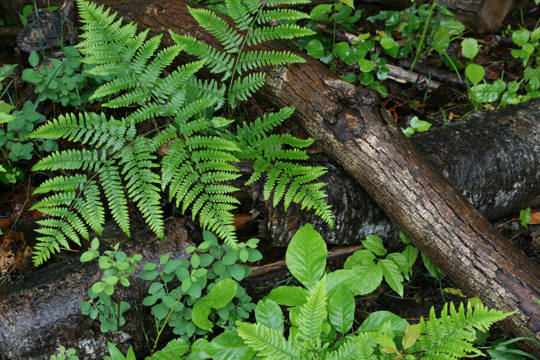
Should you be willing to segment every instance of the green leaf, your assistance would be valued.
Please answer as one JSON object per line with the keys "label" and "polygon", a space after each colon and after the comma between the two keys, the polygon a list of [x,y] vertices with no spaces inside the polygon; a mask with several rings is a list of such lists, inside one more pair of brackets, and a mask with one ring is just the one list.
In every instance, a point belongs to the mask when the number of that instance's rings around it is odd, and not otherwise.
{"label": "green leaf", "polygon": [[435,277],[438,282],[442,277],[446,276],[445,275],[424,253],[421,253],[422,259],[425,266],[431,276]]}
{"label": "green leaf", "polygon": [[418,117],[414,116],[411,120],[410,124],[413,129],[418,132],[424,132],[428,130],[431,126],[431,124],[425,121],[419,120]]}
{"label": "green leaf", "polygon": [[311,289],[323,275],[326,264],[327,251],[325,242],[319,233],[313,229],[312,224],[307,224],[299,229],[293,237],[286,251],[286,263],[289,270],[293,276],[309,289]]}
{"label": "green leaf", "polygon": [[468,38],[464,40],[463,40],[461,44],[462,50],[464,56],[470,59],[474,59],[477,54],[479,50],[478,44],[476,40],[472,38]]}
{"label": "green leaf", "polygon": [[396,291],[403,298],[403,277],[397,265],[392,261],[387,259],[383,259],[379,261],[378,265],[382,272],[386,281],[394,291]]}
{"label": "green leaf", "polygon": [[470,64],[466,67],[465,71],[467,78],[475,85],[476,85],[484,78],[485,72],[484,68],[482,66],[475,64]]}
{"label": "green leaf", "polygon": [[526,209],[521,211],[520,214],[519,218],[521,222],[521,225],[527,229],[528,229],[528,225],[527,225],[532,219],[531,214],[531,210],[529,207]]}
{"label": "green leaf", "polygon": [[277,332],[284,333],[284,327],[283,314],[278,304],[274,301],[268,298],[259,301],[256,307],[255,312],[256,319],[257,323],[262,324],[277,331]]}
{"label": "green leaf", "polygon": [[217,309],[223,307],[229,303],[233,299],[236,294],[237,290],[237,284],[235,280],[229,279],[224,279],[219,282],[212,288],[208,294],[203,300],[209,307]]}
{"label": "green leaf", "polygon": [[404,250],[402,253],[407,259],[409,263],[409,266],[411,269],[416,260],[419,252],[418,248],[412,245],[408,245]]}
{"label": "green leaf", "polygon": [[324,47],[320,41],[315,39],[313,40],[312,40],[305,46],[305,50],[307,50],[309,55],[317,59],[323,56],[324,54]]}
{"label": "green leaf", "polygon": [[375,65],[371,61],[364,59],[359,59],[358,62],[359,66],[361,71],[365,73],[370,72],[373,70]]}
{"label": "green leaf", "polygon": [[387,251],[384,247],[382,239],[380,237],[372,235],[370,235],[366,237],[366,239],[361,241],[362,245],[367,249],[371,251],[375,254],[379,256],[383,256],[385,255]]}
{"label": "green leaf", "polygon": [[[0,69],[0,81],[4,80],[6,78],[12,74],[14,69],[19,65],[16,64],[9,64],[2,66]],[[1,90],[1,86],[0,88]]]}
{"label": "green leaf", "polygon": [[372,313],[364,320],[359,328],[358,327],[357,333],[361,333],[363,332],[367,333],[372,332],[376,333],[380,330],[383,324],[390,321],[392,330],[396,333],[401,333],[406,326],[410,326],[408,322],[400,317],[388,311],[378,311]]}
{"label": "green leaf", "polygon": [[99,293],[103,291],[104,291],[106,284],[102,282],[96,282],[92,287],[92,291],[95,293]]}
{"label": "green leaf", "polygon": [[214,350],[211,356],[212,360],[247,360],[252,358],[257,353],[252,348],[248,346],[238,334],[236,330],[227,331],[214,338],[210,344]]}
{"label": "green leaf", "polygon": [[243,266],[239,264],[236,264],[232,266],[230,271],[233,278],[239,281],[240,281],[244,278],[245,274],[245,271],[244,266]]}
{"label": "green leaf", "polygon": [[338,0],[341,2],[353,8],[354,10],[354,0]]}
{"label": "green leaf", "polygon": [[349,331],[353,324],[355,308],[355,301],[354,296],[346,286],[338,286],[335,291],[328,301],[328,312],[329,320],[336,330],[337,331],[344,335],[345,333]]}
{"label": "green leaf", "polygon": [[191,313],[192,317],[192,320],[194,324],[202,329],[206,330],[210,330],[212,328],[213,324],[209,321],[208,317],[211,313],[211,309],[205,301],[200,301],[194,305]]}
{"label": "green leaf", "polygon": [[474,86],[470,89],[470,93],[471,97],[475,99],[477,102],[484,103],[491,103],[496,101],[499,97],[500,93],[498,90],[498,88],[490,84],[481,84]]}
{"label": "green leaf", "polygon": [[32,52],[29,57],[28,60],[31,66],[35,68],[39,63],[40,59],[39,58],[39,54],[38,56],[37,52]]}
{"label": "green leaf", "polygon": [[171,360],[171,356],[174,359],[179,359],[182,355],[186,354],[189,349],[189,345],[184,340],[180,339],[173,339],[163,347],[163,349],[154,353],[151,357],[147,357],[146,360]]}
{"label": "green leaf", "polygon": [[277,288],[272,290],[264,299],[270,299],[281,305],[294,306],[301,306],[306,303],[309,292],[305,289],[301,287],[295,286],[281,286]]}
{"label": "green leaf", "polygon": [[520,30],[518,30],[513,32],[512,37],[513,42],[518,46],[522,46],[526,44],[529,40],[530,34],[528,30],[524,29]]}
{"label": "green leaf", "polygon": [[373,263],[376,258],[372,251],[368,250],[361,250],[357,251],[347,258],[343,267],[345,269],[351,269],[356,266],[368,264]]}
{"label": "green leaf", "polygon": [[355,274],[354,282],[350,285],[350,289],[355,296],[368,294],[374,291],[377,287],[381,285],[383,277],[383,273],[381,268],[373,262],[368,264],[355,267],[351,270],[349,270]]}
{"label": "green leaf", "polygon": [[408,260],[403,254],[399,253],[390,253],[392,254],[388,254],[387,259],[391,260],[392,261],[396,264],[398,268],[408,281],[409,279],[409,275],[411,272],[411,267]]}

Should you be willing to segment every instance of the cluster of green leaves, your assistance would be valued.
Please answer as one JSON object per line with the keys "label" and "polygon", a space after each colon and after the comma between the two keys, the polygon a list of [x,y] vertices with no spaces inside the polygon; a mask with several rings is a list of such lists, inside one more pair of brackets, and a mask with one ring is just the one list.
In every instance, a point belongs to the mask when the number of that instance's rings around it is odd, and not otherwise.
{"label": "cluster of green leaves", "polygon": [[[124,26],[104,9],[86,1],[80,0],[78,4],[84,25],[83,41],[77,46],[86,57],[80,61],[95,66],[86,72],[95,76],[112,76],[113,80],[106,82],[97,89],[90,99],[123,93],[101,106],[115,108],[140,104],[139,108],[126,117],[119,120],[91,113],[61,116],[36,130],[29,137],[46,139],[63,138],[91,145],[95,150],[70,150],[54,153],[38,162],[32,170],[87,170],[86,174],[66,178],[62,176],[49,180],[36,189],[35,193],[58,192],[33,206],[53,218],[39,222],[44,226],[34,259],[35,264],[40,264],[62,245],[69,248],[68,238],[78,244],[80,235],[88,239],[88,226],[100,235],[104,218],[104,206],[100,197],[102,187],[114,219],[129,236],[129,220],[124,185],[150,227],[160,237],[164,236],[160,192],[169,189],[169,197],[184,214],[190,209],[193,220],[197,216],[202,228],[213,231],[229,245],[239,251],[231,212],[239,201],[230,194],[238,189],[223,182],[240,177],[236,167],[230,163],[240,160],[255,160],[255,171],[250,183],[268,172],[264,195],[269,199],[275,186],[274,203],[283,200],[286,207],[293,201],[308,209],[314,208],[318,214],[332,226],[333,222],[330,208],[325,202],[324,184],[315,181],[326,169],[301,166],[290,161],[307,159],[306,151],[298,150],[311,144],[313,140],[301,140],[288,135],[266,135],[267,131],[280,124],[292,114],[294,108],[287,108],[231,130],[225,128],[233,121],[211,116],[212,110],[227,102],[232,105],[238,100],[244,100],[264,84],[264,73],[255,73],[242,77],[242,72],[269,64],[283,64],[303,61],[299,56],[285,52],[240,52],[245,43],[254,44],[277,38],[289,38],[312,33],[295,25],[286,25],[270,28],[254,28],[254,23],[270,16],[296,18],[296,11],[262,11],[260,2],[230,1],[228,7],[239,28],[248,30],[246,37],[230,27],[215,14],[205,9],[190,9],[191,15],[224,43],[226,51],[222,53],[191,38],[170,33],[176,44],[157,53],[162,34],[146,40],[148,30],[137,34],[133,23]],[[136,136],[135,125],[154,116],[167,116],[171,121],[162,132],[153,137]],[[180,67],[166,77],[161,77],[163,71],[183,49],[202,59]],[[223,74],[222,82],[230,78],[232,84],[228,89],[213,80],[201,82],[192,76],[205,64],[214,72]],[[167,142],[168,151],[159,164],[154,153]],[[158,167],[162,169],[159,176],[153,169]],[[259,14],[252,21],[250,14]]]}
{"label": "cluster of green leaves", "polygon": [[[484,104],[491,104],[498,103],[497,108],[501,108],[511,104],[516,104],[540,96],[540,72],[536,68],[526,67],[524,73],[524,78],[520,80],[515,80],[505,83],[502,79],[498,79],[491,84],[486,82],[484,78],[485,74],[485,70],[482,66],[472,63],[479,51],[479,45],[475,39],[469,38],[462,41],[462,52],[469,60],[465,69],[466,79],[474,85],[470,87],[467,81],[471,102],[476,109],[482,109]],[[524,47],[530,50],[536,48],[529,43],[529,32],[526,30],[520,30],[513,33],[512,38],[516,44]],[[522,49],[511,51],[515,58],[522,58],[525,65],[532,53]],[[534,40],[537,47],[540,36],[540,27],[531,36]],[[517,95],[520,85],[525,81],[525,87],[526,95]],[[525,46],[530,44],[531,48]]]}
{"label": "cluster of green leaves", "polygon": [[[238,360],[259,359],[324,359],[331,360],[354,359],[370,360],[383,359],[453,359],[484,355],[474,344],[485,344],[490,326],[512,314],[488,309],[479,301],[456,307],[451,303],[445,305],[438,318],[433,307],[428,319],[421,318],[419,324],[410,325],[405,319],[386,311],[378,311],[369,315],[355,331],[353,327],[356,309],[356,296],[370,290],[354,284],[368,282],[380,284],[384,275],[391,287],[398,292],[403,291],[395,284],[411,274],[411,265],[417,257],[419,251],[409,243],[401,253],[387,254],[378,237],[371,236],[362,242],[366,249],[355,253],[347,259],[344,270],[325,272],[327,252],[326,244],[317,231],[308,223],[295,234],[287,250],[286,261],[289,272],[304,286],[281,286],[273,290],[255,306],[250,303],[249,310],[255,309],[256,324],[241,321],[248,316],[235,316],[237,327],[225,327],[225,331],[210,341],[201,337],[190,344],[188,336],[173,340],[146,360],[171,359],[204,359],[225,360],[233,358]],[[206,286],[208,293],[204,296],[196,288],[198,297],[187,304],[193,307],[191,313],[183,312],[183,318],[190,318],[196,325],[203,324],[202,328],[195,327],[192,335],[203,334],[204,326],[212,327],[211,319],[232,317],[225,303],[237,296],[239,305],[245,295],[236,281],[247,275],[245,266],[231,263],[239,258],[237,253],[220,248],[214,235],[205,231],[202,245],[188,249],[193,254],[190,261],[161,259],[160,264],[148,264],[141,278],[161,278],[162,282],[151,284],[150,295],[142,303],[153,306],[152,312],[163,326],[170,321],[182,322],[172,314],[183,311],[182,296],[191,296],[189,289],[204,276],[215,279],[215,283]],[[516,339],[493,346],[482,348],[495,355],[525,354],[513,348]],[[134,360],[135,356],[131,348],[126,357],[110,342],[108,360]],[[169,291],[167,285],[175,276],[183,282],[180,287]],[[282,306],[286,306],[290,325],[287,330]],[[213,262],[213,267],[201,275],[206,269],[200,264]],[[371,281],[368,272],[378,273],[376,281]],[[247,242],[246,247],[253,250],[256,242]],[[408,244],[408,239],[402,234],[401,239]],[[192,279],[187,287],[185,279]]]}
{"label": "cluster of green leaves", "polygon": [[138,261],[142,259],[142,255],[135,255],[128,257],[125,252],[119,251],[119,242],[114,246],[113,251],[108,250],[104,252],[104,255],[99,256],[99,241],[96,237],[91,244],[91,248],[81,256],[81,262],[87,262],[99,257],[99,266],[104,271],[104,275],[101,281],[96,282],[88,291],[91,302],[84,301],[79,304],[83,314],[88,315],[93,319],[99,318],[101,324],[100,329],[103,333],[116,332],[125,322],[125,318],[121,315],[132,306],[128,302],[121,301],[121,295],[119,304],[114,302],[111,297],[118,283],[125,287],[131,286],[128,278],[134,270],[134,266]]}
{"label": "cluster of green leaves", "polygon": [[[140,278],[146,280],[153,280],[159,277],[160,282],[154,282],[149,289],[150,295],[143,300],[143,305],[152,306],[152,314],[156,317],[158,326],[162,327],[166,324],[174,328],[173,332],[187,341],[195,334],[202,335],[211,330],[215,324],[227,330],[236,328],[235,321],[247,318],[255,306],[239,282],[251,273],[250,268],[236,262],[254,262],[261,259],[262,255],[256,248],[258,240],[252,239],[244,244],[239,244],[243,248],[241,252],[237,252],[227,245],[219,245],[217,237],[210,232],[204,230],[203,235],[204,241],[197,247],[191,247],[185,250],[192,254],[190,259],[169,260],[168,255],[163,257],[158,264],[149,263],[144,266],[145,271],[140,274]],[[180,282],[180,286],[171,289],[171,282],[175,279]]]}
{"label": "cluster of green leaves", "polygon": [[403,133],[408,137],[409,137],[416,132],[423,132],[428,131],[431,126],[431,124],[425,121],[419,120],[417,116],[414,116],[410,121],[410,127],[406,128],[407,129],[402,129]]}
{"label": "cluster of green leaves", "polygon": [[51,59],[49,63],[40,65],[40,59],[37,52],[32,52],[29,57],[29,62],[32,67],[24,70],[22,74],[22,80],[36,84],[35,92],[41,94],[40,101],[44,101],[49,99],[54,103],[60,103],[64,106],[71,105],[75,107],[80,107],[87,103],[91,103],[95,100],[90,98],[97,86],[112,79],[112,75],[106,75],[102,77],[83,70],[89,70],[95,67],[89,64],[83,64],[80,52],[75,47],[69,46],[65,46],[63,50],[65,58],[61,59]]}
{"label": "cluster of green leaves", "polygon": [[[445,305],[439,319],[432,308],[429,320],[421,319],[420,324],[410,326],[407,321],[385,311],[373,312],[354,333],[350,333],[354,321],[355,299],[346,275],[340,272],[364,267],[376,272],[378,267],[391,286],[399,276],[399,267],[403,268],[402,274],[410,274],[409,260],[416,258],[418,253],[410,244],[402,254],[391,254],[375,263],[374,254],[384,255],[385,251],[378,239],[372,237],[362,242],[367,249],[356,253],[348,259],[344,269],[324,275],[326,246],[320,235],[308,224],[297,232],[287,250],[287,265],[292,275],[308,289],[296,287],[293,292],[283,296],[282,287],[273,290],[255,309],[257,324],[239,323],[238,333],[245,343],[255,350],[259,358],[270,359],[310,359],[314,357],[325,359],[414,359],[418,358],[427,359],[457,359],[464,356],[483,354],[473,346],[478,330],[484,332],[494,323],[510,315],[494,310],[489,310],[480,304],[473,309],[470,303],[466,310],[462,304],[457,310],[453,304]],[[292,326],[289,330],[289,337],[285,339],[283,314],[279,305],[294,306],[289,309],[289,319]],[[353,283],[365,282],[365,277],[355,276]],[[336,342],[336,331],[344,336]],[[307,238],[309,246],[305,247]]]}
{"label": "cluster of green leaves", "polygon": [[60,346],[58,350],[60,354],[56,355],[51,355],[50,359],[53,360],[79,360],[79,357],[75,356],[76,351],[77,350],[73,349],[66,350],[66,348],[62,346]]}
{"label": "cluster of green leaves", "polygon": [[[300,49],[306,49],[310,55],[326,63],[330,63],[334,57],[338,57],[350,66],[357,62],[360,69],[360,75],[349,72],[341,78],[352,83],[357,81],[386,97],[387,90],[381,85],[381,81],[386,80],[390,71],[386,65],[386,60],[382,58],[377,51],[379,47],[388,55],[395,58],[407,57],[412,53],[416,52],[415,63],[419,59],[427,56],[434,50],[445,57],[444,62],[453,69],[457,71],[459,66],[456,59],[446,54],[450,41],[458,37],[465,28],[462,24],[454,20],[453,14],[435,1],[432,5],[424,4],[417,8],[415,5],[402,11],[382,11],[377,15],[367,18],[370,22],[385,21],[386,31],[377,31],[376,35],[372,37],[369,33],[361,34],[352,46],[345,42],[335,44],[327,35],[318,34],[304,39],[299,42]],[[311,13],[311,20],[333,21],[346,28],[360,17],[360,11],[354,16],[350,16],[352,9],[342,4],[335,4],[341,8],[332,19],[325,15],[332,11],[331,5],[320,5],[314,8]],[[401,33],[403,46],[392,37],[391,33],[396,30]]]}

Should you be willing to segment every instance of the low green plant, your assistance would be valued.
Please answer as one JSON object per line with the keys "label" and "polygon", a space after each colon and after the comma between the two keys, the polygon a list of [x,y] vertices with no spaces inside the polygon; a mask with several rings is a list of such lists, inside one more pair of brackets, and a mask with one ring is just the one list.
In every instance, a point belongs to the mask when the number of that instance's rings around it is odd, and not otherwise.
{"label": "low green plant", "polygon": [[[36,8],[34,5],[26,5],[23,9],[23,13],[21,14],[19,14],[20,19],[23,26],[26,26],[28,22],[27,21],[27,15],[31,12]],[[44,9],[52,11],[58,9],[58,6],[50,6]]]}
{"label": "low green plant", "polygon": [[520,212],[519,219],[521,223],[522,226],[526,229],[528,229],[528,225],[527,224],[532,220],[531,215],[531,208],[528,207]]}
{"label": "low green plant", "polygon": [[[160,281],[152,284],[149,290],[150,295],[143,300],[143,305],[152,306],[152,314],[156,316],[157,326],[162,330],[166,324],[174,328],[173,332],[187,341],[194,335],[203,335],[208,331],[212,332],[214,324],[226,330],[236,329],[235,321],[247,318],[255,306],[239,282],[251,273],[250,268],[236,262],[255,262],[261,259],[262,255],[256,249],[258,240],[252,239],[246,243],[240,244],[243,249],[239,252],[234,251],[229,245],[219,245],[217,237],[206,230],[203,234],[204,241],[197,247],[191,247],[185,250],[192,254],[190,259],[169,260],[167,255],[160,260],[159,264],[150,263],[145,265],[145,270],[139,277],[145,280],[153,280],[159,277]],[[173,280],[181,282],[179,286],[171,287]],[[242,254],[244,249],[247,255],[246,259]]]}
{"label": "low green plant", "polygon": [[70,46],[63,47],[64,59],[51,59],[48,63],[41,64],[39,56],[37,52],[32,52],[29,57],[29,62],[32,67],[24,70],[22,74],[22,80],[36,84],[35,92],[42,95],[38,98],[42,101],[49,99],[55,103],[60,103],[64,106],[70,105],[79,108],[88,103],[92,103],[96,100],[100,101],[104,99],[91,98],[94,91],[100,84],[112,80],[112,75],[107,75],[101,76],[95,75],[88,71],[96,66],[83,63],[81,54],[77,48]]}
{"label": "low green plant", "polygon": [[[123,289],[130,286],[129,277],[134,270],[134,265],[142,259],[142,255],[135,255],[128,257],[125,252],[118,251],[120,243],[114,245],[113,250],[106,250],[102,256],[99,256],[99,240],[95,237],[89,250],[81,255],[81,262],[87,262],[99,257],[99,268],[105,271],[101,281],[96,282],[88,291],[91,301],[80,302],[80,306],[83,314],[88,315],[93,319],[99,318],[101,324],[100,329],[103,333],[118,333],[119,328],[125,323],[125,319],[122,314],[132,306],[129,303],[122,301]],[[122,285],[117,303],[110,298],[118,284]]]}
{"label": "low green plant", "polygon": [[416,132],[423,132],[428,131],[431,126],[431,124],[427,122],[420,120],[419,120],[417,116],[415,116],[411,119],[410,123],[410,127],[406,128],[407,129],[402,129],[403,133],[408,137],[409,137]]}
{"label": "low green plant", "polygon": [[66,350],[66,348],[62,346],[60,346],[58,350],[59,354],[57,355],[51,355],[50,359],[53,360],[79,360],[79,357],[75,356],[76,351],[77,350],[73,349]]}
{"label": "low green plant", "polygon": [[[197,217],[203,229],[212,230],[230,246],[239,251],[231,212],[239,201],[230,194],[238,190],[224,182],[238,178],[240,174],[232,162],[243,160],[255,160],[253,174],[248,185],[265,175],[264,199],[272,197],[275,205],[282,201],[286,209],[292,202],[301,204],[303,208],[312,209],[332,226],[333,222],[330,206],[325,203],[324,183],[315,181],[327,170],[321,167],[306,167],[290,161],[307,159],[306,152],[299,149],[310,145],[314,140],[302,140],[289,135],[266,135],[267,131],[280,124],[292,114],[294,108],[286,108],[258,119],[251,123],[228,129],[233,120],[212,116],[213,111],[227,102],[234,107],[238,100],[244,100],[264,84],[265,73],[256,72],[243,76],[244,72],[268,64],[285,64],[304,60],[289,52],[241,52],[244,44],[254,44],[277,38],[290,38],[313,33],[295,25],[284,25],[268,28],[256,28],[255,24],[269,17],[294,18],[288,11],[262,10],[263,3],[230,0],[229,11],[239,29],[249,30],[246,36],[231,28],[214,13],[205,9],[190,9],[192,16],[224,43],[225,53],[201,43],[196,38],[170,33],[176,44],[156,53],[162,35],[146,40],[148,30],[137,35],[134,23],[123,26],[102,8],[82,0],[78,4],[84,25],[83,41],[77,46],[85,56],[82,62],[96,66],[88,73],[100,76],[114,75],[114,79],[100,86],[90,98],[97,98],[124,93],[101,106],[115,108],[139,104],[139,108],[120,120],[92,113],[68,114],[46,124],[30,134],[30,138],[64,138],[90,145],[91,149],[59,151],[39,161],[32,170],[88,170],[84,173],[69,177],[60,176],[43,183],[34,193],[58,192],[40,201],[33,208],[53,217],[39,222],[43,226],[34,257],[35,264],[40,265],[60,244],[69,248],[68,238],[78,244],[80,235],[88,240],[88,226],[100,234],[104,220],[104,206],[100,198],[101,185],[113,217],[123,231],[129,235],[129,221],[125,188],[152,230],[163,238],[163,226],[160,191],[169,190],[169,197],[184,214],[189,210],[193,219]],[[160,133],[137,135],[136,124],[155,116],[164,116],[169,122]],[[161,77],[163,71],[183,49],[202,60],[181,66],[166,77]],[[201,82],[192,76],[206,64],[213,73],[223,73],[221,88],[215,80]],[[155,152],[166,143],[169,150],[159,163]],[[257,15],[253,21],[249,14]],[[229,79],[232,85],[224,86]],[[159,167],[162,173],[153,172]]]}
{"label": "low green plant", "polygon": [[[329,274],[324,274],[325,246],[319,234],[307,225],[297,232],[287,250],[287,265],[292,275],[308,289],[299,288],[285,296],[279,297],[281,287],[274,290],[256,306],[255,312],[257,323],[239,323],[238,333],[245,343],[257,352],[257,357],[267,359],[310,359],[314,358],[335,359],[417,359],[456,359],[465,356],[484,354],[472,345],[477,338],[476,331],[486,331],[495,322],[501,320],[512,314],[494,310],[489,310],[480,304],[474,308],[469,304],[466,310],[462,304],[457,310],[452,303],[444,305],[439,319],[432,307],[429,320],[421,319],[418,325],[409,325],[407,321],[386,311],[379,311],[371,314],[354,333],[350,334],[354,319],[355,299],[348,282],[338,270]],[[379,242],[371,237],[363,243],[371,252],[356,253],[350,258],[355,264],[360,259],[367,259],[367,264],[361,265],[373,271],[380,265],[373,265],[373,254],[385,254]],[[395,269],[389,273],[398,274],[398,263],[410,270],[407,258],[403,256],[380,260],[385,268],[390,261]],[[289,319],[292,326],[289,330],[289,337],[285,339],[283,314],[279,305],[291,305],[291,301],[295,303],[289,310]],[[353,281],[364,282],[366,277],[357,276]],[[336,342],[336,330],[344,337]],[[311,246],[303,246],[307,238]]]}

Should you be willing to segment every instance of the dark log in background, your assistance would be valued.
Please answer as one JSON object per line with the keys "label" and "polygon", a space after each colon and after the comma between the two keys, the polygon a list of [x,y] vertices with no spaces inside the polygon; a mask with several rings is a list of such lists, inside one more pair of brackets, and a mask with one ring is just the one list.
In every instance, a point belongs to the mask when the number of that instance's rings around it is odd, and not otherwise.
{"label": "dark log in background", "polygon": [[[413,136],[410,140],[436,169],[440,172],[460,191],[479,212],[491,221],[517,214],[527,207],[540,205],[540,98],[498,111],[473,113],[462,121]],[[328,203],[333,206],[336,224],[333,230],[311,211],[307,213],[294,203],[286,213],[281,205],[275,208],[267,201],[268,221],[264,223],[271,237],[273,246],[286,246],[296,231],[307,222],[312,223],[328,243],[342,245],[352,244],[371,234],[381,236],[392,249],[401,244],[398,235],[398,229],[378,205],[353,178],[346,173],[341,166],[324,155],[313,155],[307,163],[314,166],[326,166],[330,171],[320,179],[327,183]],[[262,182],[257,182],[250,191],[255,200],[262,201]]]}
{"label": "dark log in background", "polygon": [[[518,311],[502,323],[503,328],[517,336],[527,336],[531,333],[540,341],[540,308],[534,299],[540,299],[540,270],[535,264],[497,232],[486,219],[481,216],[453,186],[424,159],[379,103],[377,95],[370,91],[358,89],[343,81],[318,62],[285,43],[274,41],[254,47],[244,47],[244,51],[262,50],[271,51],[290,51],[304,57],[306,64],[266,67],[267,83],[258,93],[264,100],[278,108],[293,105],[297,108],[293,118],[314,138],[319,141],[326,152],[340,163],[366,190],[421,251],[433,260],[466,295],[479,297],[487,306],[505,311]],[[125,1],[97,0],[98,4],[103,4],[120,13],[124,20],[137,22],[140,29],[152,28],[151,36],[169,29],[177,33],[192,36],[218,49],[222,49],[216,39],[199,26],[189,14],[182,1],[154,0]],[[540,355],[540,350],[531,343],[523,343],[522,348]],[[164,38],[165,43],[172,44],[170,38]]]}
{"label": "dark log in background", "polygon": [[[80,302],[89,300],[88,289],[103,276],[103,271],[99,269],[97,259],[87,263],[80,263],[76,255],[72,261],[53,264],[17,283],[5,284],[0,287],[0,360],[38,359],[49,360],[51,355],[56,354],[59,346],[76,349],[81,359],[100,359],[109,353],[102,346],[112,339],[100,332],[100,322],[82,314],[79,306]],[[138,278],[145,264],[151,262],[157,263],[162,255],[169,254],[171,259],[187,258],[186,248],[192,245],[181,221],[174,219],[166,222],[165,237],[162,242],[145,226],[144,230],[132,229],[135,235],[129,240],[116,225],[106,227],[100,241],[100,254],[105,250],[111,250],[111,245],[121,241],[120,250],[126,252],[128,256],[135,254],[143,255],[130,280],[131,285],[124,291],[123,300],[130,303],[133,307],[124,313],[127,322],[121,329],[121,343],[118,347],[125,355],[130,345],[139,356],[148,353],[144,330],[149,339],[157,337],[154,318],[150,313],[151,308],[142,306],[142,299],[147,296],[151,281],[145,281]],[[164,335],[163,340],[173,336],[170,330]],[[118,291],[111,295],[116,302]]]}

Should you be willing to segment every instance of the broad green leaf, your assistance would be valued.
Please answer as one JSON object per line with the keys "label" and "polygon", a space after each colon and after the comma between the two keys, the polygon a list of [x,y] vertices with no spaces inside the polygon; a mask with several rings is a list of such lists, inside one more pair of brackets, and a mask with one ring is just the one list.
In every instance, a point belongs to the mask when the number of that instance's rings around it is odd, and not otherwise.
{"label": "broad green leaf", "polygon": [[387,260],[388,259],[392,261],[396,264],[398,268],[405,277],[408,281],[409,279],[409,275],[411,271],[411,268],[409,264],[408,260],[403,254],[399,253],[392,253],[387,256]]}
{"label": "broad green leaf", "polygon": [[[396,346],[393,340],[387,336],[381,335],[382,336],[378,336],[377,339],[378,343],[385,348],[392,349],[396,349]],[[388,353],[393,353],[394,351],[390,352]]]}
{"label": "broad green leaf", "polygon": [[372,251],[368,250],[361,250],[357,251],[347,258],[343,267],[345,269],[351,269],[355,266],[367,264],[372,263],[376,258]]}
{"label": "broad green leaf", "polygon": [[305,48],[309,55],[317,59],[323,56],[324,54],[324,47],[320,41],[315,39],[309,42],[305,47]]}
{"label": "broad green leaf", "polygon": [[108,341],[108,346],[109,354],[111,358],[111,360],[126,360],[121,351],[118,349],[116,347],[113,343],[109,342]]}
{"label": "broad green leaf", "polygon": [[375,65],[371,61],[364,59],[359,59],[358,62],[359,66],[361,71],[365,73],[367,72],[371,72],[374,68]]}
{"label": "broad green leaf", "polygon": [[17,64],[8,64],[1,67],[0,68],[0,81],[4,80],[6,78],[12,74],[14,69],[17,67]]}
{"label": "broad green leaf", "polygon": [[445,275],[424,253],[420,253],[424,264],[429,273],[439,281],[441,278],[445,276]]}
{"label": "broad green leaf", "polygon": [[470,59],[474,59],[478,52],[479,48],[478,49],[478,44],[476,40],[472,38],[468,38],[464,40],[463,40],[461,44],[462,50],[464,56]]}
{"label": "broad green leaf", "polygon": [[255,314],[257,323],[262,324],[277,331],[277,332],[284,333],[284,327],[283,314],[278,304],[274,301],[268,298],[260,300],[257,305],[255,310]]}
{"label": "broad green leaf", "polygon": [[211,357],[214,360],[228,360],[232,359],[237,360],[247,360],[252,358],[257,353],[252,348],[248,346],[238,334],[236,330],[227,331],[214,338],[210,344],[213,347],[214,351]]}
{"label": "broad green leaf", "polygon": [[341,2],[353,8],[354,10],[354,0],[338,0]]}
{"label": "broad green leaf", "polygon": [[336,330],[342,334],[344,334],[349,331],[353,324],[355,308],[355,301],[354,296],[348,288],[344,286],[339,286],[328,301],[328,312],[329,320]]}
{"label": "broad green leaf", "polygon": [[211,329],[213,325],[208,319],[211,312],[211,308],[204,301],[200,301],[194,305],[191,314],[193,323],[197,326],[202,329],[207,330]]}
{"label": "broad green leaf", "polygon": [[307,301],[307,297],[309,294],[308,290],[301,287],[295,286],[281,286],[273,290],[263,299],[270,299],[281,305],[294,306],[302,306]]}
{"label": "broad green leaf", "polygon": [[513,42],[518,46],[522,46],[526,44],[529,40],[530,34],[528,30],[524,29],[520,30],[518,30],[513,32],[512,37]]}
{"label": "broad green leaf", "polygon": [[466,67],[465,71],[467,78],[475,85],[476,85],[484,78],[485,72],[484,68],[482,66],[475,64],[470,64]]}
{"label": "broad green leaf", "polygon": [[229,303],[233,299],[236,294],[237,290],[237,284],[235,280],[229,279],[225,279],[220,281],[212,288],[208,294],[203,300],[209,307],[218,309],[223,307]]}
{"label": "broad green leaf", "polygon": [[355,296],[368,294],[372,292],[379,286],[380,286],[383,278],[383,274],[382,269],[378,265],[374,263],[358,266],[349,271],[356,273],[354,281],[351,285],[350,289]]}
{"label": "broad green leaf", "polygon": [[361,241],[362,245],[367,249],[371,251],[375,254],[379,256],[383,256],[385,255],[387,251],[384,247],[382,239],[380,237],[372,235],[370,235],[366,237],[366,239]]}
{"label": "broad green leaf", "polygon": [[418,132],[424,132],[428,130],[431,126],[431,124],[425,121],[419,120],[418,117],[414,116],[411,120],[410,124],[413,129]]}
{"label": "broad green leaf", "polygon": [[358,275],[356,271],[344,269],[342,270],[337,270],[327,274],[327,288],[328,294],[332,294],[332,291],[340,285],[342,284],[346,286],[346,287],[350,287],[357,282]]}
{"label": "broad green leaf", "polygon": [[35,68],[39,63],[39,56],[36,52],[32,52],[29,57],[28,60],[31,66]]}
{"label": "broad green leaf", "polygon": [[313,287],[322,276],[326,266],[326,260],[327,254],[326,243],[318,232],[314,230],[311,224],[307,224],[299,229],[293,237],[287,249],[286,256],[286,263],[289,270],[293,276],[309,289]]}
{"label": "broad green leaf", "polygon": [[359,328],[358,327],[357,333],[366,332],[376,332],[387,322],[391,322],[391,327],[395,334],[402,333],[404,328],[410,324],[407,321],[396,315],[388,311],[379,311],[372,313],[364,320]]}
{"label": "broad green leaf", "polygon": [[404,350],[405,350],[413,346],[419,337],[421,333],[421,325],[419,324],[415,324],[410,326],[406,329],[402,342],[402,346]]}
{"label": "broad green leaf", "polygon": [[397,265],[393,261],[386,259],[384,259],[379,261],[378,265],[382,272],[386,281],[394,291],[396,291],[403,298],[403,277]]}
{"label": "broad green leaf", "polygon": [[409,266],[411,269],[416,260],[419,252],[418,248],[412,245],[408,245],[404,250],[402,253],[407,259],[409,263]]}
{"label": "broad green leaf", "polygon": [[477,102],[484,103],[491,103],[496,101],[499,97],[500,93],[497,88],[489,84],[478,84],[480,85],[473,86],[470,90],[470,94]]}
{"label": "broad green leaf", "polygon": [[184,340],[180,339],[175,339],[166,344],[162,350],[156,352],[150,357],[146,357],[146,360],[170,360],[171,358],[178,359],[183,355],[186,354],[189,349],[189,345]]}

